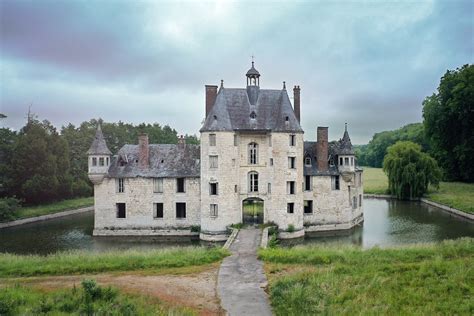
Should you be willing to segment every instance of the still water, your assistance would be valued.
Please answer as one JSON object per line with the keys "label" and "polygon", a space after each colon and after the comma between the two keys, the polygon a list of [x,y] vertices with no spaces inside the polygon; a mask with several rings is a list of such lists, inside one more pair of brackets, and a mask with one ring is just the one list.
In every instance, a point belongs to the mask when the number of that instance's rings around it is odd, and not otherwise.
{"label": "still water", "polygon": [[[364,204],[364,222],[361,226],[346,232],[337,234],[331,233],[324,236],[311,236],[297,243],[337,243],[358,245],[366,248],[378,245],[382,247],[420,242],[433,242],[467,236],[474,237],[474,224],[452,216],[436,208],[417,202],[377,199],[365,199]],[[102,251],[112,249],[144,248],[149,249],[176,246],[203,245],[198,241],[189,239],[133,238],[124,237],[120,238],[92,237],[93,223],[93,212],[88,212],[71,216],[4,229],[0,229],[0,252],[7,252],[23,254],[33,253],[44,254],[65,250],[83,249],[93,251]]]}
{"label": "still water", "polygon": [[364,221],[362,225],[346,232],[322,234],[314,234],[305,238],[300,244],[327,243],[352,244],[368,248],[375,246],[383,247],[401,245],[413,243],[436,242],[448,239],[454,239],[462,237],[474,237],[474,223],[468,221],[454,216],[439,209],[419,202],[415,202],[381,199],[364,199]]}

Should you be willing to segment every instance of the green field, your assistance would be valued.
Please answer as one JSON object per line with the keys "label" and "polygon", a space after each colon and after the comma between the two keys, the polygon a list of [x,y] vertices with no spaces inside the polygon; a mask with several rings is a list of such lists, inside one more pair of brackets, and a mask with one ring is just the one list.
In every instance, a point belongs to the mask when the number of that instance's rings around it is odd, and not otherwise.
{"label": "green field", "polygon": [[102,287],[92,280],[84,280],[78,288],[55,290],[45,290],[17,284],[5,287],[0,289],[0,315],[118,315],[193,315],[196,314],[185,308],[172,308],[164,304],[157,299],[150,297],[127,294],[112,287]]}
{"label": "green field", "polygon": [[148,271],[155,272],[161,269],[186,267],[203,265],[217,262],[229,254],[227,251],[221,248],[182,247],[180,248],[175,248],[147,251],[138,251],[134,250],[120,251],[111,251],[98,253],[86,251],[62,252],[46,256],[32,255],[24,255],[0,254],[0,278],[48,275],[82,274],[119,271]]}
{"label": "green field", "polygon": [[[428,193],[425,197],[430,200],[449,206],[468,213],[474,213],[474,184],[454,182],[441,182],[439,189],[430,188]],[[362,167],[364,168],[363,177],[364,193],[373,194],[387,194],[388,185],[388,181],[387,177],[381,168]]]}
{"label": "green field", "polygon": [[374,248],[363,250],[359,248],[341,247],[322,247],[306,246],[290,248],[279,248],[260,250],[259,257],[265,261],[265,268],[269,283],[269,293],[274,312],[278,315],[314,315],[318,314],[333,315],[437,315],[473,315],[474,309],[474,239],[464,238],[457,240],[446,241],[438,244],[408,246],[401,248],[384,249]]}
{"label": "green field", "polygon": [[21,207],[15,214],[15,219],[20,219],[27,218],[56,213],[63,211],[81,208],[84,207],[92,206],[94,203],[93,197],[88,197],[84,198],[80,198],[65,200],[57,202],[35,206],[27,207]]}

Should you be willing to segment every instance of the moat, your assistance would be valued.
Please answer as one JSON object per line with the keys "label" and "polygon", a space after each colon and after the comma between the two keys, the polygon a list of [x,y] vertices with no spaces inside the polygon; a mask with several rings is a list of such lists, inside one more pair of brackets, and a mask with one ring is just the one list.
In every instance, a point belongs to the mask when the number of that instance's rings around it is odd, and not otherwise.
{"label": "moat", "polygon": [[[307,244],[336,243],[360,245],[365,248],[376,246],[382,247],[408,244],[419,242],[432,242],[463,237],[474,237],[474,224],[462,219],[454,217],[436,208],[421,203],[379,199],[364,199],[364,224],[349,231],[338,233],[327,233],[323,236],[317,235],[308,236],[303,240],[297,240],[298,244]],[[92,237],[93,223],[93,213],[89,212],[62,218],[15,227],[0,230],[0,252],[8,252],[22,254],[28,254],[32,253],[45,254],[60,251],[80,249],[95,251],[101,251],[115,249],[144,249],[196,245],[206,245],[198,240],[184,239],[175,239],[151,238],[141,239]]]}

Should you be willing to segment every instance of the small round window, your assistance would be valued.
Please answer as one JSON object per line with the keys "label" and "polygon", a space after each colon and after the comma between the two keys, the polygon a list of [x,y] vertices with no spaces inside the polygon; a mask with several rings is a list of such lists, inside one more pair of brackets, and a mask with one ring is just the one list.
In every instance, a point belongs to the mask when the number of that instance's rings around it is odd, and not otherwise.
{"label": "small round window", "polygon": [[256,115],[255,111],[252,111],[250,115],[251,120],[252,119],[256,119],[257,115]]}

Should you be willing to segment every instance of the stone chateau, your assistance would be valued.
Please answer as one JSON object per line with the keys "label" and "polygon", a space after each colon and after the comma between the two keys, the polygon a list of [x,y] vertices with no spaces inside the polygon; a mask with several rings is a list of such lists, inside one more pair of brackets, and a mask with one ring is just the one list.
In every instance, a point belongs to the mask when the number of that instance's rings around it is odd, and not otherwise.
{"label": "stone chateau", "polygon": [[89,176],[94,185],[95,213],[94,236],[161,236],[165,235],[184,236],[200,234],[202,240],[226,240],[231,223],[275,223],[280,229],[280,238],[302,237],[308,231],[347,230],[363,221],[363,202],[362,169],[358,168],[347,128],[339,141],[328,142],[328,127],[317,127],[317,141],[304,141],[300,120],[300,86],[295,86],[292,106],[284,82],[282,89],[260,89],[260,75],[253,63],[246,75],[247,83],[246,88],[224,88],[222,80],[220,86],[205,85],[205,120],[200,131],[200,145],[189,145],[182,136],[177,144],[149,144],[147,135],[139,136],[138,145],[125,145],[114,155],[109,151],[99,125],[88,154]]}

